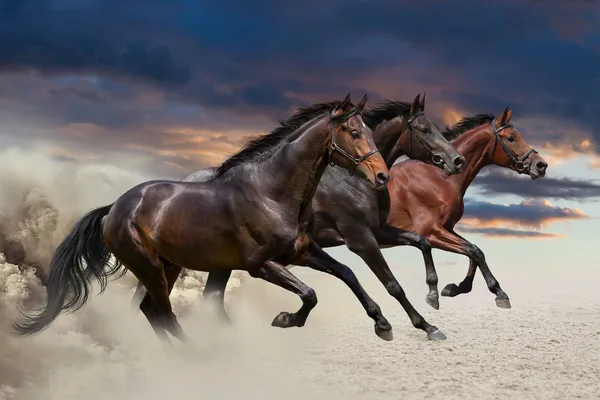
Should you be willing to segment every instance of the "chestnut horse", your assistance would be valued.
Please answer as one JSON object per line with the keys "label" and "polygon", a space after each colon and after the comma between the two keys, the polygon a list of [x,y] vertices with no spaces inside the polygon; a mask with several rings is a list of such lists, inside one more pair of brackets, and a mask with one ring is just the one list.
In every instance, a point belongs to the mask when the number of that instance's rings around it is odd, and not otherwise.
{"label": "chestnut horse", "polygon": [[[14,327],[20,334],[33,334],[47,327],[62,311],[77,310],[88,301],[92,275],[99,281],[101,290],[105,289],[108,276],[130,270],[145,287],[148,295],[140,306],[159,339],[171,344],[167,332],[184,342],[189,340],[172,311],[169,295],[179,270],[173,266],[208,272],[241,270],[297,294],[302,300],[302,307],[295,313],[281,312],[271,324],[283,328],[304,325],[317,300],[315,291],[295,277],[285,266],[291,263],[302,265],[336,276],[348,285],[375,323],[375,331],[382,339],[391,339],[391,326],[350,269],[329,256],[311,238],[311,202],[317,186],[328,165],[336,164],[361,177],[374,189],[384,190],[389,179],[389,170],[374,143],[371,129],[366,126],[361,116],[367,96],[355,107],[348,96],[342,101],[318,104],[302,109],[269,134],[252,140],[240,151],[222,164],[213,178],[205,182],[149,181],[132,188],[110,205],[94,209],[80,219],[56,250],[50,263],[46,305],[40,312],[15,322]],[[111,252],[117,261],[116,265],[107,266]]]}
{"label": "chestnut horse", "polygon": [[[471,291],[473,279],[478,266],[481,271],[489,290],[496,295],[496,303],[499,308],[511,308],[509,298],[489,269],[483,252],[475,245],[456,233],[453,229],[463,216],[464,210],[464,194],[482,168],[491,164],[510,169],[520,174],[527,174],[534,180],[545,176],[548,165],[535,149],[529,146],[519,131],[510,122],[513,113],[507,107],[498,119],[488,115],[477,115],[465,118],[444,133],[466,160],[465,165],[459,174],[449,176],[433,166],[425,163],[409,160],[397,163],[390,170],[392,178],[388,187],[391,198],[391,211],[387,222],[393,226],[423,235],[435,248],[467,256],[470,260],[467,276],[459,285],[449,284],[442,290],[442,296],[452,297]],[[437,279],[436,270],[427,270],[428,283],[432,275]]]}
{"label": "chestnut horse", "polygon": [[[378,242],[388,245],[411,245],[421,249],[427,268],[435,271],[430,244],[419,235],[401,230],[386,223],[390,203],[387,191],[374,192],[370,186],[338,169],[328,169],[319,183],[312,204],[315,215],[314,241],[322,248],[346,244],[349,249],[361,257],[384,285],[389,293],[401,304],[414,326],[425,331],[430,340],[442,340],[446,337],[438,328],[428,323],[411,304],[401,286],[395,278],[379,248]],[[464,161],[438,129],[424,114],[426,97],[418,95],[411,103],[388,101],[364,113],[364,120],[373,131],[374,140],[389,168],[398,157],[406,154],[412,156],[414,149],[421,159],[429,161],[448,173],[458,173]],[[230,322],[223,305],[225,288],[230,276],[230,270],[209,273],[204,292],[205,297],[215,296],[219,313],[225,322]],[[215,170],[208,167],[189,176],[184,180],[197,181],[209,179]],[[144,292],[142,284],[138,284],[132,303],[138,305]],[[432,284],[437,294],[437,280]]]}

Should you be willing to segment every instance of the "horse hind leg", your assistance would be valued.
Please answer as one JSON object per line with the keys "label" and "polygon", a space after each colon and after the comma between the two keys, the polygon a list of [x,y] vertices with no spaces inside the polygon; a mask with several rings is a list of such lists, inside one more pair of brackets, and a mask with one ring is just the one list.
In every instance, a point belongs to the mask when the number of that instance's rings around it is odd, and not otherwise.
{"label": "horse hind leg", "polygon": [[145,247],[136,229],[133,228],[129,231],[133,248],[125,253],[121,245],[113,252],[123,263],[136,277],[141,284],[145,287],[147,292],[140,305],[140,309],[144,314],[160,340],[166,343],[171,343],[167,335],[167,331],[180,340],[186,342],[187,338],[173,313],[169,297],[169,281],[167,275],[172,275],[177,266],[168,263],[152,250]]}
{"label": "horse hind leg", "polygon": [[159,257],[155,260],[156,266],[161,266],[159,275],[146,282],[140,280],[146,288],[147,292],[140,305],[140,309],[152,324],[154,323],[162,328],[184,343],[190,342],[190,340],[183,330],[172,310],[171,304],[169,298],[170,293],[179,274],[182,268]]}
{"label": "horse hind leg", "polygon": [[304,326],[310,312],[316,305],[318,300],[315,291],[301,281],[282,265],[273,261],[267,261],[262,266],[248,271],[252,277],[259,278],[292,292],[296,294],[301,298],[303,305],[296,313],[281,312],[272,322],[272,326],[284,328]]}
{"label": "horse hind leg", "polygon": [[224,306],[224,297],[227,284],[231,276],[232,271],[217,271],[209,273],[203,293],[204,300],[213,300],[218,309],[219,316],[224,323],[228,325],[232,324],[228,316]]}

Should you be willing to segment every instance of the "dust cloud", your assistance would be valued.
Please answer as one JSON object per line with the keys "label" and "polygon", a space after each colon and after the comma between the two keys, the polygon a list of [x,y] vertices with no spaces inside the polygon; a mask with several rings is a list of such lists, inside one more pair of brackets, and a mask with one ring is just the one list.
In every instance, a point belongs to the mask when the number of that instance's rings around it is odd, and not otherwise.
{"label": "dust cloud", "polygon": [[[16,337],[11,330],[11,322],[19,311],[38,307],[45,298],[44,282],[51,254],[75,221],[92,208],[113,202],[120,194],[148,177],[108,165],[75,165],[57,161],[39,152],[31,152],[12,148],[0,153],[0,399],[66,399],[83,397],[91,399],[135,398],[148,387],[148,379],[156,382],[179,368],[173,362],[187,363],[187,369],[196,364],[189,356],[189,349],[174,356],[160,346],[144,317],[129,305],[136,281],[130,274],[110,283],[108,292],[91,300],[80,312],[60,316],[48,330],[33,338]],[[178,280],[171,296],[175,312],[185,319],[186,314],[196,314],[193,319],[203,319],[201,296],[205,280],[205,273],[190,271]],[[234,273],[226,291],[231,295],[245,277],[243,273]],[[185,392],[184,382],[199,379],[183,375],[178,387]],[[158,398],[156,393],[163,385],[155,386],[145,398]],[[216,322],[207,308],[209,325]],[[161,369],[165,364],[169,371]]]}

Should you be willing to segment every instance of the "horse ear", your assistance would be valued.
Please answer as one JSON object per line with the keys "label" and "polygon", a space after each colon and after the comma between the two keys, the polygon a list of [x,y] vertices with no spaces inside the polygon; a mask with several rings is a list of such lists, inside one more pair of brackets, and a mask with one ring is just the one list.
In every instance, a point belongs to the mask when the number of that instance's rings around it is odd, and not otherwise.
{"label": "horse ear", "polygon": [[368,97],[367,94],[365,94],[357,106],[358,111],[362,113],[366,105]]}
{"label": "horse ear", "polygon": [[351,104],[351,95],[352,94],[348,93],[342,102],[341,106],[341,110],[347,110]]}
{"label": "horse ear", "polygon": [[415,98],[411,106],[410,113],[410,115],[414,115],[420,105],[420,94],[418,94]]}
{"label": "horse ear", "polygon": [[425,109],[425,105],[426,91],[423,95],[422,99],[421,100],[421,110],[424,111]]}
{"label": "horse ear", "polygon": [[512,116],[512,109],[510,109],[506,112],[505,123],[510,123],[510,120]]}
{"label": "horse ear", "polygon": [[502,126],[506,124],[507,122],[506,120],[509,109],[508,106],[504,109],[504,110],[501,115],[500,122],[500,126]]}

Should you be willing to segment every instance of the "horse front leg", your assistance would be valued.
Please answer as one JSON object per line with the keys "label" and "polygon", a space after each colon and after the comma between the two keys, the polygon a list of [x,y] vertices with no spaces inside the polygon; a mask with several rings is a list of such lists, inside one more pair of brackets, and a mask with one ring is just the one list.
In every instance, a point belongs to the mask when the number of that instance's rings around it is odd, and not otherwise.
{"label": "horse front leg", "polygon": [[390,295],[398,301],[405,311],[414,327],[422,330],[426,332],[429,340],[445,340],[446,336],[435,326],[428,323],[425,319],[414,307],[408,299],[404,290],[394,276],[380,250],[379,245],[375,237],[370,230],[359,233],[358,235],[358,231],[348,232],[350,236],[344,236],[350,250],[361,257],[384,286]]}
{"label": "horse front leg", "polygon": [[[439,225],[432,227],[430,232],[426,237],[431,243],[433,247],[459,254],[469,257],[472,262],[470,265],[470,271],[474,270],[474,266],[478,266],[490,291],[496,295],[496,306],[507,309],[511,308],[509,297],[501,288],[498,282],[491,272],[486,262],[484,253],[475,245],[453,232],[449,231]],[[474,276],[474,271],[471,275]]]}
{"label": "horse front leg", "polygon": [[376,238],[380,246],[400,246],[407,245],[417,247],[422,253],[424,261],[426,274],[426,283],[429,288],[429,292],[426,296],[426,303],[437,311],[439,307],[438,277],[432,255],[432,247],[429,241],[421,235],[401,229],[386,223],[384,223],[377,232]]}
{"label": "horse front leg", "polygon": [[311,242],[301,260],[294,261],[294,264],[307,266],[312,269],[327,273],[336,277],[341,280],[351,289],[362,305],[368,316],[374,320],[375,324],[375,333],[382,339],[388,341],[393,340],[392,326],[383,315],[379,306],[367,293],[360,283],[352,270],[347,266],[334,259],[319,246],[315,242]]}

